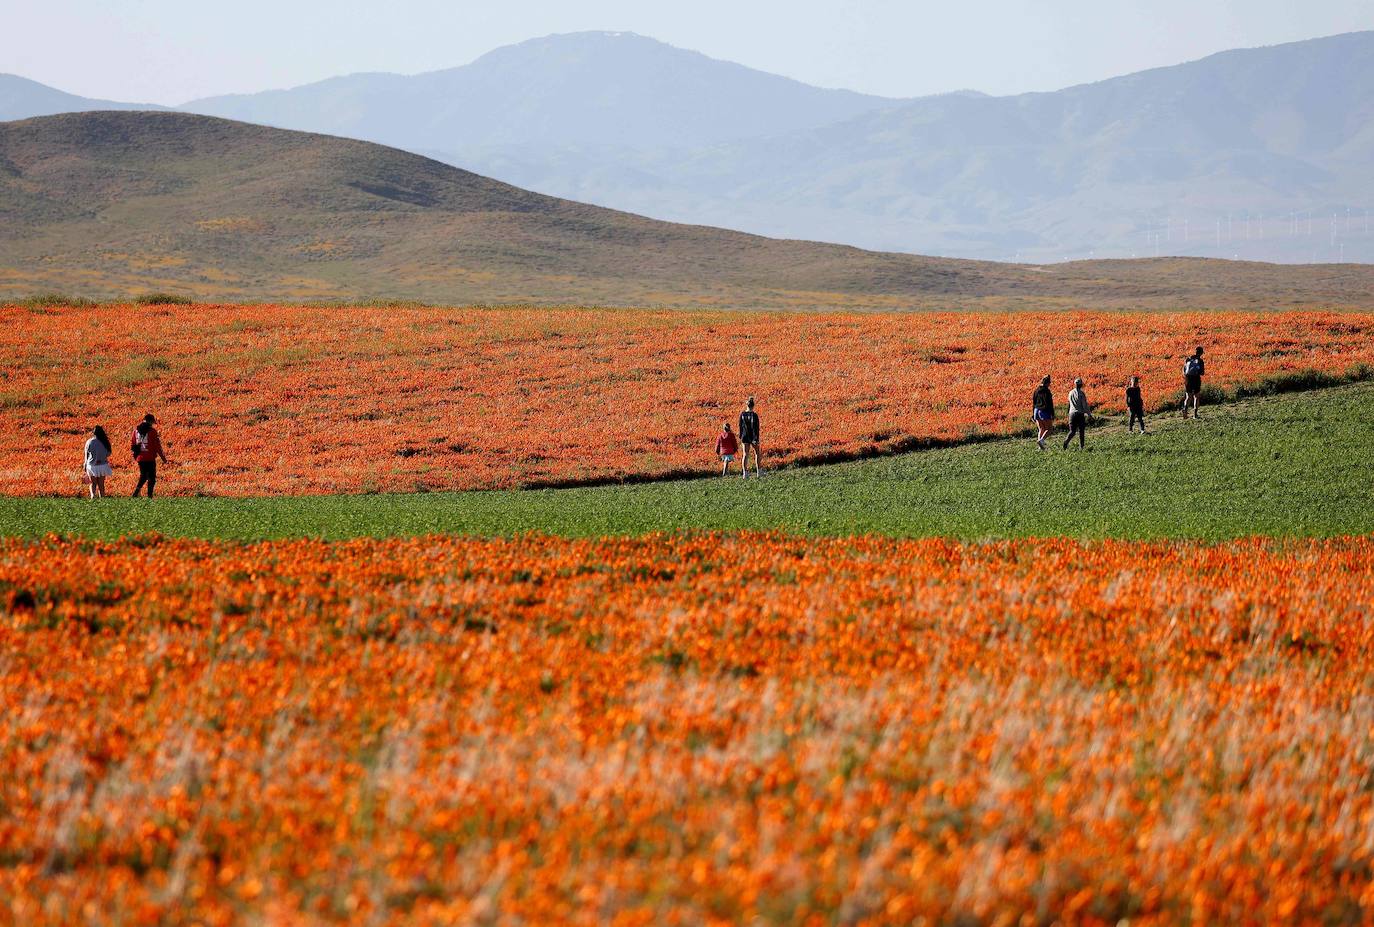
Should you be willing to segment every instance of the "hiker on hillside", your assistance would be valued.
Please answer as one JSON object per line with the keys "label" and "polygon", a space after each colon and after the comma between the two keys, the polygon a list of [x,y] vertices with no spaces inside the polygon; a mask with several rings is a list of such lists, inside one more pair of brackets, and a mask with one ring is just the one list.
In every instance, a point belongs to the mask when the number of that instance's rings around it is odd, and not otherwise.
{"label": "hiker on hillside", "polygon": [[753,450],[756,478],[760,477],[760,424],[759,417],[755,410],[755,398],[751,396],[747,400],[745,409],[740,414],[738,424],[738,437],[743,449],[741,460],[741,478],[747,478],[750,449]]}
{"label": "hiker on hillside", "polygon": [[1186,359],[1184,365],[1185,389],[1185,397],[1180,411],[1183,417],[1187,418],[1190,402],[1193,410],[1194,418],[1200,418],[1199,409],[1200,397],[1203,377],[1205,373],[1205,363],[1203,357],[1204,350],[1203,346],[1198,346],[1193,354]]}
{"label": "hiker on hillside", "polygon": [[1144,408],[1139,376],[1131,376],[1125,391],[1126,406],[1129,414],[1128,432],[1134,432],[1134,425],[1138,422],[1140,426],[1140,434],[1145,434],[1146,430],[1143,412]]}
{"label": "hiker on hillside", "polygon": [[1063,448],[1067,451],[1075,434],[1080,438],[1080,448],[1085,447],[1085,434],[1087,422],[1090,415],[1090,405],[1083,387],[1083,381],[1080,377],[1074,380],[1074,389],[1068,394],[1068,402],[1070,417],[1070,431],[1063,444]]}
{"label": "hiker on hillside", "polygon": [[161,459],[163,464],[168,462],[160,440],[160,436],[155,426],[156,418],[150,413],[136,426],[131,443],[131,451],[139,469],[139,480],[131,496],[137,497],[141,489],[146,485],[148,498],[152,498],[157,477],[157,460]]}
{"label": "hiker on hillside", "polygon": [[1033,419],[1038,427],[1037,445],[1040,450],[1045,450],[1047,436],[1051,433],[1055,417],[1054,400],[1050,387],[1051,377],[1047,375],[1042,378],[1038,388],[1034,391],[1032,399],[1033,411]]}
{"label": "hiker on hillside", "polygon": [[89,487],[90,499],[106,498],[105,480],[113,473],[109,460],[112,450],[112,443],[102,426],[95,426],[92,435],[84,445],[84,468]]}
{"label": "hiker on hillside", "polygon": [[736,435],[731,430],[730,423],[724,422],[722,432],[718,436],[716,444],[716,452],[722,461],[722,477],[727,476],[729,464],[739,451],[739,445]]}

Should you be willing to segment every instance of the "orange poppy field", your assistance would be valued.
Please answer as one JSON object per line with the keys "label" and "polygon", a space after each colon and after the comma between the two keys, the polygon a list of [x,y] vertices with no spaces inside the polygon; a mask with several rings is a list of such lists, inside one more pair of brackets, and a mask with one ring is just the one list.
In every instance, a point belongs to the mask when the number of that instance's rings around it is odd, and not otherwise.
{"label": "orange poppy field", "polygon": [[1053,374],[1061,407],[1074,376],[1084,376],[1090,396],[1107,411],[1120,410],[1126,376],[1141,374],[1149,408],[1164,408],[1180,394],[1182,358],[1198,343],[1208,346],[1208,387],[1222,391],[1311,370],[1339,377],[1374,361],[1374,315],[1340,312],[1020,312],[819,314],[644,310],[186,305],[0,308],[0,494],[80,495],[82,446],[92,426],[102,424],[115,442],[113,493],[133,484],[127,437],[144,412],[156,413],[173,466],[164,471],[158,490],[175,495],[280,495],[523,487],[654,478],[709,472],[720,422],[735,419],[746,395],[758,395],[766,467],[831,460],[1029,429],[1029,395],[1042,374]]}
{"label": "orange poppy field", "polygon": [[1358,922],[1374,898],[1374,539],[1232,543],[810,539],[744,534],[590,540],[421,538],[343,542],[0,541],[0,911],[14,923],[540,923],[653,924]]}

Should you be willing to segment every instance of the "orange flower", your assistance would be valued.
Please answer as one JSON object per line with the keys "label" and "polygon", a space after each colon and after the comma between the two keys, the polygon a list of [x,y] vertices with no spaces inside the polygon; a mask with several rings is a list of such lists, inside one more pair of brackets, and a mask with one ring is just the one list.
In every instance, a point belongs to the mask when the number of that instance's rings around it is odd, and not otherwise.
{"label": "orange flower", "polygon": [[80,450],[90,427],[102,423],[114,438],[115,488],[129,469],[128,433],[145,412],[154,411],[175,467],[158,486],[168,494],[305,494],[515,487],[664,476],[709,470],[721,421],[735,418],[748,394],[759,397],[766,465],[840,458],[1030,428],[1030,394],[1044,373],[1055,376],[1061,408],[1073,376],[1083,376],[1095,404],[1120,410],[1126,376],[1140,374],[1150,408],[1173,401],[1182,387],[1182,358],[1201,342],[1208,347],[1209,385],[1222,388],[1301,370],[1343,374],[1358,364],[1374,364],[1374,315],[1330,312],[1144,312],[793,314],[630,310],[252,306],[0,308],[0,457],[0,494],[80,493]]}
{"label": "orange flower", "polygon": [[1351,921],[1371,898],[1369,747],[1374,723],[1374,538],[1220,544],[1042,541],[963,545],[941,540],[800,539],[768,534],[588,540],[439,538],[238,544],[167,540],[0,542],[0,895],[12,920],[34,924],[87,920],[449,923],[480,920],[587,923],[1072,921],[1078,923]]}

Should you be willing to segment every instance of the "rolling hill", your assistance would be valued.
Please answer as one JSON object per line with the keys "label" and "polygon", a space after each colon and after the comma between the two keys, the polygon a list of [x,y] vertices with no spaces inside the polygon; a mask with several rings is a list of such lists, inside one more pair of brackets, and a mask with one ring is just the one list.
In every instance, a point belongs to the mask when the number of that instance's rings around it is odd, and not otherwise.
{"label": "rolling hill", "polygon": [[1194,261],[1096,262],[1041,268],[869,252],[842,246],[772,239],[713,228],[672,224],[532,193],[410,153],[362,142],[178,113],[95,112],[0,123],[0,294],[12,297],[53,289],[85,295],[124,296],[152,289],[171,289],[205,299],[271,300],[401,298],[441,301],[763,306],[918,306],[1037,303],[1071,305],[1370,305],[1374,300],[1374,267],[1291,267]]}

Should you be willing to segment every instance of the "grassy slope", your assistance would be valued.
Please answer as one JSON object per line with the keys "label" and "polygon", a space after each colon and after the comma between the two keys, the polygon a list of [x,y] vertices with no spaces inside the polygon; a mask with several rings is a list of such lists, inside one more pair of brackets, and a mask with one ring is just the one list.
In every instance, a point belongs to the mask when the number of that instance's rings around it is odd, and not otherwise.
{"label": "grassy slope", "polygon": [[775,240],[709,227],[674,224],[543,196],[385,146],[177,113],[71,113],[0,124],[0,299],[51,291],[113,296],[165,289],[204,299],[363,300],[380,293],[441,303],[514,302],[637,305],[813,306],[882,308],[1008,306],[1193,307],[1374,306],[1374,268],[1362,265],[1283,266],[1188,259],[1086,262],[1040,267],[879,253],[822,243]]}
{"label": "grassy slope", "polygon": [[72,499],[0,499],[0,536],[60,533],[109,538],[143,533],[243,539],[290,536],[402,535],[435,532],[502,534],[531,531],[576,535],[630,534],[659,530],[773,528],[816,534],[946,535],[967,538],[1026,536],[1224,538],[1255,534],[1290,536],[1374,533],[1374,383],[1358,385],[1262,399],[1210,410],[1202,423],[1157,417],[1152,436],[1130,436],[1115,422],[1091,432],[1089,452],[1036,452],[1029,440],[1003,441],[883,459],[767,474],[763,481],[741,482],[738,478],[571,490],[255,499],[114,499],[98,504]]}

